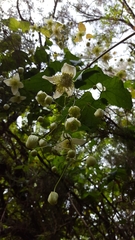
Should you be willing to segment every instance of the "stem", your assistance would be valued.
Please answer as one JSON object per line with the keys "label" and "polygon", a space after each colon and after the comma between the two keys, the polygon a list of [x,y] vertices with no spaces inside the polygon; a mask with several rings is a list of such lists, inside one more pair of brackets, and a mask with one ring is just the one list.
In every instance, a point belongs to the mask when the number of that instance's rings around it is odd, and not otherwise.
{"label": "stem", "polygon": [[63,176],[67,169],[69,165],[68,163],[65,168],[64,168],[62,173],[56,184],[54,188],[54,191],[56,191],[56,189]]}
{"label": "stem", "polygon": [[123,39],[119,42],[114,45],[105,51],[101,54],[89,64],[82,70],[84,70],[90,67],[91,67],[91,65],[101,58],[103,56],[114,48],[116,47],[128,39],[135,35],[135,32],[133,32],[133,33],[129,35],[125,38]]}

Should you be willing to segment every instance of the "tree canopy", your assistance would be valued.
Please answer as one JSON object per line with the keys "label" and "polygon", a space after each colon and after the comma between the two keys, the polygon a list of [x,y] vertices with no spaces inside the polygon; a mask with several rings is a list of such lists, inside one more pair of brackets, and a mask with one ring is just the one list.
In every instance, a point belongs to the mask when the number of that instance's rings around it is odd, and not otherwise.
{"label": "tree canopy", "polygon": [[134,104],[135,93],[134,72],[135,68],[134,63],[135,46],[134,1],[119,0],[107,2],[103,0],[96,0],[91,3],[87,1],[66,1],[54,0],[51,11],[44,14],[46,1],[16,1],[10,4],[9,11],[4,10],[4,1],[1,1],[0,26],[0,173],[0,239],[5,240],[50,240],[54,239],[59,240],[99,240],[135,240],[135,116]]}

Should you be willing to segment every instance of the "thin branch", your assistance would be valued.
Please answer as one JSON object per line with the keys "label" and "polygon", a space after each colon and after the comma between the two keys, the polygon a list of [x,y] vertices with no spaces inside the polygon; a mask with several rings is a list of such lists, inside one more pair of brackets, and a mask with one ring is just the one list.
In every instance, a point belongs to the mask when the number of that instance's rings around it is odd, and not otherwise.
{"label": "thin branch", "polygon": [[109,52],[116,47],[128,39],[135,35],[135,32],[133,32],[133,33],[129,35],[125,38],[120,41],[105,51],[96,58],[89,64],[82,70],[84,70],[88,68],[89,68],[102,57],[107,53]]}
{"label": "thin branch", "polygon": [[121,1],[121,0],[120,1],[120,2],[128,13],[132,16],[133,19],[135,19],[135,15],[131,8],[129,6],[126,0]]}
{"label": "thin branch", "polygon": [[24,19],[21,14],[19,7],[19,0],[17,0],[16,5],[19,16],[22,21],[28,21]]}
{"label": "thin branch", "polygon": [[129,21],[127,21],[122,18],[108,17],[102,16],[100,16],[96,18],[89,19],[82,21],[83,23],[86,22],[92,22],[101,20],[105,20],[118,22],[122,22],[129,26],[130,27],[134,30],[134,25]]}
{"label": "thin branch", "polygon": [[89,227],[86,222],[82,217],[82,216],[74,204],[70,194],[69,192],[68,195],[70,199],[71,204],[80,218],[84,224],[87,228],[91,237],[92,240],[96,240],[95,239]]}
{"label": "thin branch", "polygon": [[55,0],[54,3],[54,7],[52,15],[53,18],[55,18],[56,9],[58,4],[59,0]]}

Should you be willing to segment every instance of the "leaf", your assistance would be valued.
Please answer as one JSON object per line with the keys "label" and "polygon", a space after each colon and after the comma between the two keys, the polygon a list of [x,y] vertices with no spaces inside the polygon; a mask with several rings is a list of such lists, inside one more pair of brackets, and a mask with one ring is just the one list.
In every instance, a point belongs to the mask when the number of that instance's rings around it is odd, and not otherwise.
{"label": "leaf", "polygon": [[123,82],[116,77],[112,78],[111,80],[111,78],[103,84],[106,88],[106,91],[103,91],[100,96],[101,98],[105,98],[111,105],[114,105],[119,107],[123,107],[125,109],[130,109],[132,108],[132,104],[131,95],[128,90],[124,88]]}
{"label": "leaf", "polygon": [[47,68],[45,72],[39,73],[35,75],[29,79],[23,80],[24,88],[25,90],[29,92],[29,96],[31,92],[33,95],[33,92],[36,96],[36,93],[42,89],[42,91],[46,91],[44,92],[48,93],[52,92],[52,84],[48,81],[42,78],[43,75],[50,75],[50,70]]}
{"label": "leaf", "polygon": [[22,31],[23,33],[27,32],[30,28],[30,23],[27,21],[20,21],[19,23],[19,27]]}
{"label": "leaf", "polygon": [[42,26],[39,30],[42,34],[49,38],[50,38],[51,34],[49,30],[47,28],[43,27]]}
{"label": "leaf", "polygon": [[87,70],[82,73],[82,77],[81,81],[78,82],[77,80],[76,85],[79,85],[81,90],[86,90],[92,88],[98,83],[101,83],[105,90],[101,92],[100,99],[105,99],[109,102],[107,103],[113,105],[120,107],[122,107],[126,109],[131,109],[132,107],[132,101],[130,92],[126,89],[125,90],[124,85],[122,81],[117,77],[113,77],[113,78],[103,73],[101,69],[96,66],[95,67]]}
{"label": "leaf", "polygon": [[83,129],[83,125],[84,125],[92,129],[93,128],[97,128],[98,124],[100,123],[101,119],[95,117],[94,115],[95,109],[100,108],[104,109],[105,107],[105,106],[100,99],[97,100],[93,99],[92,94],[89,92],[85,92],[81,98],[76,101],[76,104],[79,108],[80,106],[81,111],[81,115],[80,119],[82,126]]}
{"label": "leaf", "polygon": [[132,98],[135,99],[135,89],[132,89],[131,92]]}
{"label": "leaf", "polygon": [[41,48],[37,48],[35,52],[34,56],[36,63],[41,63],[42,62],[47,63],[49,59],[49,56],[45,50],[44,47],[39,47]]}
{"label": "leaf", "polygon": [[64,60],[68,61],[70,63],[71,60],[80,61],[80,58],[70,52],[68,48],[65,48],[64,50],[65,56]]}
{"label": "leaf", "polygon": [[78,25],[78,27],[79,31],[84,32],[86,31],[86,27],[85,26],[81,21]]}
{"label": "leaf", "polygon": [[9,18],[9,28],[14,31],[17,31],[19,27],[19,23],[20,25],[19,21],[18,21],[14,18]]}

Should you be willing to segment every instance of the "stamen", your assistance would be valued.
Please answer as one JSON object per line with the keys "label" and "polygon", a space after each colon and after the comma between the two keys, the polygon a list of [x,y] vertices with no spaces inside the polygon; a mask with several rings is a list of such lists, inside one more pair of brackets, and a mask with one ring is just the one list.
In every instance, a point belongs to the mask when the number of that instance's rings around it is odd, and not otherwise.
{"label": "stamen", "polygon": [[68,88],[70,88],[72,85],[72,80],[73,76],[72,75],[67,73],[63,73],[61,77],[61,86]]}

